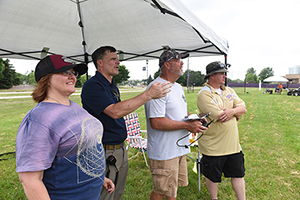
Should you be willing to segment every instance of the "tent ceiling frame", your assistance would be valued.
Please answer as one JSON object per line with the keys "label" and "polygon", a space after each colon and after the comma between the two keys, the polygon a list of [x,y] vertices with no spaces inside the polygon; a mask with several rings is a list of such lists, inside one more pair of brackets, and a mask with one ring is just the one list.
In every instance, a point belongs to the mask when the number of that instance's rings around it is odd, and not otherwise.
{"label": "tent ceiling frame", "polygon": [[[160,49],[159,49],[142,54],[137,54],[128,52],[124,52],[122,51],[123,54],[129,55],[133,55],[133,56],[125,59],[119,60],[122,61],[127,61],[141,56],[146,57],[158,59],[160,57],[156,56],[147,55],[149,54],[164,50],[166,48],[162,48]],[[185,53],[192,53],[190,52],[197,53],[204,53],[211,54],[222,55],[226,55],[226,54],[219,52],[221,53],[208,51],[203,51],[203,49],[209,48],[215,45],[209,45],[209,46],[198,48],[191,50],[182,49],[174,48],[175,50],[184,52]]]}
{"label": "tent ceiling frame", "polygon": [[[36,60],[41,60],[41,56],[40,58],[41,53],[46,52],[43,50],[38,51],[22,52],[15,52],[8,50],[7,50],[0,48],[0,51],[7,52],[5,53],[0,53],[0,57],[5,57],[11,55],[18,55],[28,58]],[[75,58],[77,57],[81,57],[85,55],[83,54],[79,54],[81,55],[65,56],[68,58],[74,61],[74,63],[77,62],[81,62],[82,64],[82,61],[78,59]],[[39,54],[36,57],[27,55],[25,54]],[[48,54],[54,55],[58,53],[55,53],[47,51],[47,55]]]}
{"label": "tent ceiling frame", "polygon": [[[0,48],[0,51],[3,51],[7,53],[0,53],[0,57],[3,57],[16,54],[19,55],[32,59],[37,60],[41,60],[40,55],[41,53],[45,52],[44,50],[27,52],[15,52],[8,50],[7,50]],[[138,57],[147,57],[151,59],[157,59],[160,57],[151,55],[150,54],[158,52],[163,50],[166,48],[161,48],[156,50],[155,50],[141,54],[138,54],[129,52],[125,52],[121,50],[117,52],[120,54],[120,52],[125,55],[131,55],[133,56],[124,59],[120,59],[120,61],[128,61]],[[197,53],[215,54],[218,55],[226,55],[225,53],[217,52],[205,51],[203,50],[211,47],[214,45],[209,45],[209,46],[198,48],[191,50],[190,50],[175,48],[175,50],[180,51],[186,53],[192,53],[190,52]],[[86,53],[84,54],[75,55],[69,56],[65,56],[68,58],[74,61],[75,62],[83,62],[78,59],[75,58],[79,57],[85,57],[85,63],[87,64],[93,60],[89,60],[90,54]],[[39,56],[35,57],[27,55],[25,54],[36,54],[34,53],[39,54]],[[50,52],[48,51],[47,53],[53,55],[57,53]]]}
{"label": "tent ceiling frame", "polygon": [[[80,4],[89,0],[69,0],[77,5],[77,12],[79,19],[78,25],[81,30],[82,42],[82,46],[83,54],[73,55],[64,55],[73,61],[78,63],[78,62],[82,63],[83,62],[87,64],[92,61],[91,56],[86,49],[87,43],[85,39],[85,34],[84,17],[81,12]],[[225,55],[225,63],[227,60],[227,54],[223,52],[220,48],[210,41],[203,36],[201,34],[197,29],[190,25],[190,29],[191,27],[199,37],[205,46],[199,48],[193,49],[184,49],[174,48],[175,50],[180,51],[186,53],[195,53],[197,56],[197,53],[201,54],[218,55]],[[46,53],[47,54],[59,54],[59,52],[49,52],[48,50],[44,50],[44,46],[43,50],[37,51],[16,52],[5,49],[0,48],[0,57],[3,57],[13,55],[18,55],[22,57],[36,60],[40,60],[42,55]],[[146,52],[137,53],[131,52],[126,52],[122,50],[118,50],[119,58],[120,56],[120,61],[126,61],[133,60],[139,57],[147,58],[152,59],[158,59],[157,52],[161,51],[165,49],[164,47]],[[185,19],[184,19],[176,13],[163,7],[157,0],[144,0],[147,2],[159,12],[165,15],[167,14],[178,18],[187,23]],[[208,48],[213,48],[218,51],[209,51]],[[127,58],[124,59],[120,54],[127,55]],[[154,53],[157,55],[150,55]],[[31,54],[38,54],[36,56]]]}

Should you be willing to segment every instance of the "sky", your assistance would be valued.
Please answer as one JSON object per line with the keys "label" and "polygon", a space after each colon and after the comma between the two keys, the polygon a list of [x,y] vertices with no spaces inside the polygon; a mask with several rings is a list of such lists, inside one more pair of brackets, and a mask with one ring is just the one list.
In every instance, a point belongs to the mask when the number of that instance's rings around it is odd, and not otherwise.
{"label": "sky", "polygon": [[[300,32],[299,19],[300,1],[298,0],[203,0],[182,0],[185,5],[203,22],[213,30],[219,36],[228,40],[229,48],[227,62],[232,65],[229,69],[228,78],[233,79],[244,79],[247,69],[253,67],[258,75],[264,68],[269,67],[273,69],[275,76],[283,76],[289,73],[289,67],[300,65]],[[149,60],[148,67],[148,71],[141,70],[146,66],[146,61],[131,61],[121,62],[121,65],[125,65],[129,72],[130,79],[146,79],[150,74],[153,78],[154,74],[158,69],[158,60]],[[212,56],[208,57],[183,59],[184,65],[183,70],[190,69],[196,71],[201,71],[202,75],[206,73],[205,68],[208,63],[215,61],[219,61],[224,62],[224,56]],[[38,61],[10,59],[10,63],[15,67],[16,71],[23,74],[34,69]],[[95,68],[91,62],[89,65],[89,75],[95,75]]]}

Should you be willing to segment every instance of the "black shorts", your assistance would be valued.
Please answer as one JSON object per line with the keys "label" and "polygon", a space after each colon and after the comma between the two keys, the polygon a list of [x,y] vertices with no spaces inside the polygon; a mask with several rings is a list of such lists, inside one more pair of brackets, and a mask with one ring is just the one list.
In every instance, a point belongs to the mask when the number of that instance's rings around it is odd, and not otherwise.
{"label": "black shorts", "polygon": [[202,159],[201,160],[201,171],[206,178],[207,178],[213,182],[221,182],[222,172],[226,178],[241,178],[245,176],[244,157],[244,155],[242,151],[239,153],[222,156],[209,156],[203,155]]}

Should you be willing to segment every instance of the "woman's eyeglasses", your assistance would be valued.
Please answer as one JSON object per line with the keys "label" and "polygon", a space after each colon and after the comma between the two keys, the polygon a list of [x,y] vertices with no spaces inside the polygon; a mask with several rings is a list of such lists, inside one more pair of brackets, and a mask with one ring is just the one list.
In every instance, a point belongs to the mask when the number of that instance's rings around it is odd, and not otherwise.
{"label": "woman's eyeglasses", "polygon": [[112,89],[111,90],[112,94],[113,94],[117,101],[118,102],[120,102],[121,101],[120,96],[120,94],[116,91],[118,90]]}
{"label": "woman's eyeglasses", "polygon": [[73,71],[67,70],[61,73],[64,75],[70,77],[73,75],[77,78],[79,75],[80,74],[76,71]]}

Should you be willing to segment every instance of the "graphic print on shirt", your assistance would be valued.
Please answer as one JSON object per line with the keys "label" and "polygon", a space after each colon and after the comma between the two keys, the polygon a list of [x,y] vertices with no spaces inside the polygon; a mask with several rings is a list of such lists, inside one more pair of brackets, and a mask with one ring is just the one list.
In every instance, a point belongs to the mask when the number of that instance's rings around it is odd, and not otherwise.
{"label": "graphic print on shirt", "polygon": [[182,93],[182,98],[186,104],[186,99],[184,95]]}
{"label": "graphic print on shirt", "polygon": [[[74,134],[76,138],[77,142],[73,148],[77,148],[76,162],[72,163],[77,165],[77,183],[81,183],[90,180],[94,178],[101,178],[105,171],[105,156],[104,149],[102,143],[103,126],[97,119],[93,118],[86,118],[81,121],[81,133],[79,138]],[[65,154],[64,158],[70,162],[73,162],[69,159],[68,158],[68,154],[73,150],[71,150]],[[87,176],[81,177],[79,172],[80,170],[90,177],[87,180]],[[72,133],[76,131],[72,131],[71,125],[69,128]]]}
{"label": "graphic print on shirt", "polygon": [[228,94],[227,97],[229,101],[232,101],[233,100],[233,96],[230,94]]}

